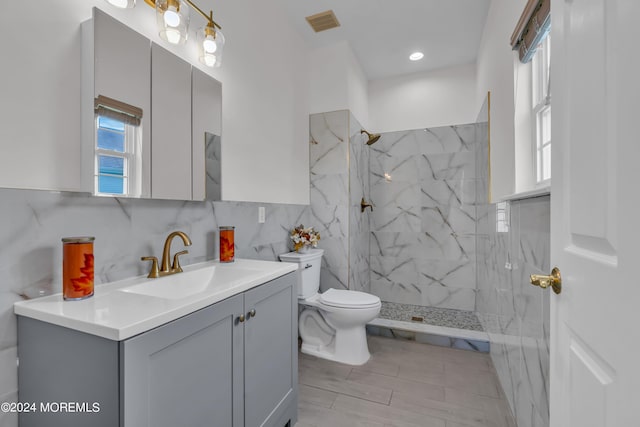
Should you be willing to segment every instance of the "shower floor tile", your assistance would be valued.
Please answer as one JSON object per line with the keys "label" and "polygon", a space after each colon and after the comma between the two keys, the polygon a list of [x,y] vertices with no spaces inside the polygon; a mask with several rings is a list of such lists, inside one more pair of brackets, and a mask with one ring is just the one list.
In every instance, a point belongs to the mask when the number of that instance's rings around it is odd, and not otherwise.
{"label": "shower floor tile", "polygon": [[[419,306],[407,304],[392,303],[383,301],[379,317],[385,319],[416,323],[420,323],[438,326],[477,331],[485,331],[474,312],[461,310]],[[417,318],[423,318],[419,321]]]}

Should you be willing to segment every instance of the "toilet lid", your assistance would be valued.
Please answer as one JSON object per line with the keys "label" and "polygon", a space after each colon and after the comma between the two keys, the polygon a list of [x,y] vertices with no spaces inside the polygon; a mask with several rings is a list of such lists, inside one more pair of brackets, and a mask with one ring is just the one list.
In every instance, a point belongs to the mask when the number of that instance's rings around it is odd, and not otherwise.
{"label": "toilet lid", "polygon": [[367,293],[356,291],[342,290],[330,289],[320,295],[320,302],[325,305],[342,308],[366,308],[378,305],[380,301],[379,297]]}

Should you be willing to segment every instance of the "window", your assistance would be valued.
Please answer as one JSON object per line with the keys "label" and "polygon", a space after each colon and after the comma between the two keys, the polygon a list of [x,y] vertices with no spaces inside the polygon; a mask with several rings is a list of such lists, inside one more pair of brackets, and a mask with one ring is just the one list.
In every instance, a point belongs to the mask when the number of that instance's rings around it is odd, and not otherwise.
{"label": "window", "polygon": [[496,233],[505,233],[509,232],[510,212],[510,206],[506,201],[496,203]]}
{"label": "window", "polygon": [[547,36],[541,43],[533,58],[532,67],[532,106],[533,140],[535,144],[535,159],[536,181],[537,185],[547,185],[551,177],[551,111],[550,78],[550,36]]}
{"label": "window", "polygon": [[515,190],[517,194],[549,187],[551,176],[551,141],[550,52],[551,40],[549,35],[551,29],[550,0],[527,0],[525,7],[511,37],[511,45],[514,52],[513,58],[514,68],[514,128],[515,162]]}
{"label": "window", "polygon": [[95,130],[96,128],[95,163],[95,185],[94,192],[98,195],[119,195],[133,197],[139,197],[141,193],[141,185],[139,177],[141,168],[141,133],[140,122],[141,112],[133,107],[105,97],[98,97],[96,103]]}

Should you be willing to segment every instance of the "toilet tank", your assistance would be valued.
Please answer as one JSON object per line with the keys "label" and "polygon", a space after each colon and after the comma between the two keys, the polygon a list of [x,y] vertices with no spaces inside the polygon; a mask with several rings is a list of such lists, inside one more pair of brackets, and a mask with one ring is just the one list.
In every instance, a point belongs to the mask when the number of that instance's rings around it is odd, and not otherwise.
{"label": "toilet tank", "polygon": [[280,261],[296,263],[299,265],[300,278],[297,291],[299,299],[305,299],[314,295],[319,292],[321,260],[324,251],[321,249],[311,249],[305,253],[292,252],[280,255]]}

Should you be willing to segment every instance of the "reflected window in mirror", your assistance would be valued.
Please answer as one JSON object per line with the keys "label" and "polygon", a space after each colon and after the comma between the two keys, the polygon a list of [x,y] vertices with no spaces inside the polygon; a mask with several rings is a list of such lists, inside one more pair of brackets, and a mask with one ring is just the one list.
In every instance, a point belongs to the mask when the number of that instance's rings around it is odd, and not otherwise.
{"label": "reflected window in mirror", "polygon": [[142,181],[140,174],[142,159],[142,133],[140,122],[142,111],[135,107],[104,97],[98,97],[96,101],[95,118],[95,149],[94,160],[95,164],[94,173],[95,180],[94,191],[96,195],[115,196],[140,197],[142,190]]}

